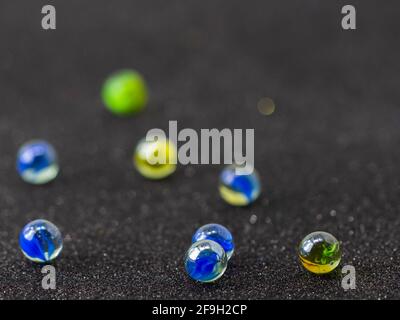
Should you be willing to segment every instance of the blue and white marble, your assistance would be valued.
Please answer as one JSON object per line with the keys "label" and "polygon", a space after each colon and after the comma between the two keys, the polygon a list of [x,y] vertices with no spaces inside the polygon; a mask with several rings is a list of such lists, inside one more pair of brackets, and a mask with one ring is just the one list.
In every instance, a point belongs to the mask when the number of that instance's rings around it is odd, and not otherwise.
{"label": "blue and white marble", "polygon": [[217,242],[225,250],[228,260],[230,259],[234,251],[234,244],[232,235],[230,231],[222,225],[213,223],[214,224],[208,224],[201,227],[196,231],[192,238],[192,244],[201,240],[211,240]]}
{"label": "blue and white marble", "polygon": [[203,240],[193,243],[187,252],[185,258],[185,268],[189,276],[193,279],[200,282],[213,282],[220,278],[224,273],[226,269],[228,260],[225,251],[218,243],[211,240]]}
{"label": "blue and white marble", "polygon": [[261,190],[261,186],[258,174],[255,169],[251,174],[242,175],[238,174],[236,170],[237,166],[231,165],[224,168],[220,175],[219,187],[219,191],[222,198],[228,203],[235,206],[244,206],[248,205],[252,203],[259,197]]}
{"label": "blue and white marble", "polygon": [[58,256],[62,250],[63,246],[62,236],[58,228],[52,223],[46,220],[40,219],[28,223],[22,230],[19,236],[19,242],[21,250],[26,257],[32,261],[42,263],[50,262]]}
{"label": "blue and white marble", "polygon": [[19,149],[17,157],[17,170],[23,180],[32,184],[45,184],[55,179],[59,172],[59,168],[56,151],[54,149],[47,141],[35,140],[26,143]]}

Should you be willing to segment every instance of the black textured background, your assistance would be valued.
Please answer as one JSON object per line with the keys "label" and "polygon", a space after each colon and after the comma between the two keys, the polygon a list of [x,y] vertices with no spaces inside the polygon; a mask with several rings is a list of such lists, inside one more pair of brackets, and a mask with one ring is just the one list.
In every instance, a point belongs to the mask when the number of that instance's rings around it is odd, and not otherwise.
{"label": "black textured background", "polygon": [[[1,0],[0,8],[0,298],[124,298],[147,299],[241,298],[248,299],[281,298],[400,298],[400,165],[400,110],[399,106],[400,6],[398,1],[351,1],[357,8],[357,31],[343,31],[340,26],[342,1],[297,0],[251,1],[234,0],[48,1]],[[263,192],[261,199],[249,208],[231,208],[220,199],[217,191],[218,165],[182,167],[169,179],[159,182],[146,181],[132,168],[131,157],[135,144],[151,128],[168,128],[168,120],[178,120],[179,128],[256,128],[256,166],[262,178]],[[224,277],[213,285],[194,284],[184,273],[182,260],[195,228],[210,222],[220,222],[232,230],[237,248]],[[57,290],[49,292],[42,289],[40,267],[27,261],[18,250],[17,235],[25,223],[41,216],[59,225],[65,237],[65,247],[57,263]],[[322,278],[305,272],[297,263],[296,246],[303,236],[319,228],[332,233],[342,241],[344,253],[342,264],[353,264],[357,271],[357,289],[347,293],[342,289],[340,271]],[[98,95],[102,82],[109,73],[125,67],[138,69],[146,77],[151,91],[151,101],[146,111],[136,118],[118,119],[105,111]],[[30,138],[43,138],[53,143],[59,154],[63,172],[51,185],[35,188],[22,182],[13,167],[18,146]],[[49,2],[57,8],[57,31],[41,30],[41,7]],[[273,98],[277,107],[273,116],[262,116],[255,108],[259,99],[265,96]]]}

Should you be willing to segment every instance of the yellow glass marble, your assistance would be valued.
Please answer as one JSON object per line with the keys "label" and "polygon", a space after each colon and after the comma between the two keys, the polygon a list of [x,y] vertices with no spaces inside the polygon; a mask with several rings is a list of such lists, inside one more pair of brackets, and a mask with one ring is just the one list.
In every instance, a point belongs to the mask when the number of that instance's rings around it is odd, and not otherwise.
{"label": "yellow glass marble", "polygon": [[146,178],[156,180],[165,178],[175,172],[177,165],[177,149],[174,143],[167,139],[156,139],[152,141],[147,141],[146,139],[142,139],[137,146],[133,158],[134,165],[140,174]]}
{"label": "yellow glass marble", "polygon": [[325,274],[334,270],[339,264],[341,260],[341,250],[339,241],[332,235],[326,232],[318,231],[306,236],[301,242],[299,246],[299,257],[301,262],[305,269],[316,274]]}

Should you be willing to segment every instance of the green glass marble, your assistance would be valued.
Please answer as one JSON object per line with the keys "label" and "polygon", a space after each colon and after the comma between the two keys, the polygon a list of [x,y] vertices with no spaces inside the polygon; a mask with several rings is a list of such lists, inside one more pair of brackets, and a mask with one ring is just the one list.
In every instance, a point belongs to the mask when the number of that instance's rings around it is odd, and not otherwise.
{"label": "green glass marble", "polygon": [[302,264],[308,271],[317,274],[323,274],[331,272],[339,265],[341,258],[341,250],[339,241],[332,235],[326,232],[321,231],[317,231],[306,236],[301,242],[299,246],[299,257]]}
{"label": "green glass marble", "polygon": [[137,71],[131,70],[123,70],[115,73],[106,79],[102,89],[102,96],[103,102],[107,109],[116,115],[123,116],[133,115],[141,111],[146,107],[148,100],[148,91],[147,86],[142,76]]}

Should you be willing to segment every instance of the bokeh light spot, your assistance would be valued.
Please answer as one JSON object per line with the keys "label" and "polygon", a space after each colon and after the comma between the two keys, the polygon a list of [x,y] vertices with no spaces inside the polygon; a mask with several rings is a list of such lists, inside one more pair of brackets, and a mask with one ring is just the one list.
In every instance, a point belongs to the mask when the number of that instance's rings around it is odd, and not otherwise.
{"label": "bokeh light spot", "polygon": [[267,97],[263,97],[265,98],[261,98],[257,104],[257,107],[260,113],[266,116],[269,116],[273,114],[275,110],[275,105],[274,101],[271,98]]}

